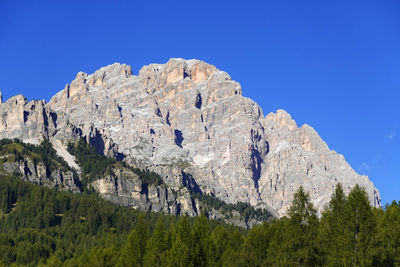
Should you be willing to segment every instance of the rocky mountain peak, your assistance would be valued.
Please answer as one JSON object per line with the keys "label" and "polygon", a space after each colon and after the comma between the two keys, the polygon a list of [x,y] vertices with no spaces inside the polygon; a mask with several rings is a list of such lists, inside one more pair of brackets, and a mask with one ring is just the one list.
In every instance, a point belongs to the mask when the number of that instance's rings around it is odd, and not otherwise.
{"label": "rocky mountain peak", "polygon": [[[210,85],[213,83],[227,81],[231,81],[230,76],[226,73],[218,70],[213,66],[202,61],[193,59],[191,60],[186,60],[178,58],[176,59],[171,59],[165,64],[151,64],[142,68],[139,72],[139,79],[143,86],[149,88],[149,93],[153,94],[161,90],[165,91],[169,89],[176,89],[180,91],[173,93],[175,94],[182,90],[188,90],[195,89],[202,84],[206,85],[210,90]],[[241,94],[241,89],[237,87],[233,94]],[[176,85],[176,86],[167,87],[172,84]]]}
{"label": "rocky mountain peak", "polygon": [[19,94],[19,95],[14,96],[8,99],[5,103],[9,104],[10,105],[20,106],[23,105],[27,104],[28,101],[27,101],[26,97],[22,96],[24,95]]}
{"label": "rocky mountain peak", "polygon": [[[346,192],[357,184],[365,187],[374,206],[380,206],[379,193],[369,179],[356,173],[346,162],[343,156],[331,150],[314,129],[307,125],[299,126],[285,110],[279,110],[264,117],[262,110],[253,100],[242,96],[242,87],[225,72],[200,60],[177,59],[170,59],[166,64],[151,64],[141,68],[138,75],[132,75],[131,66],[117,63],[101,68],[91,75],[80,72],[74,80],[52,98],[42,109],[36,108],[32,111],[22,96],[17,96],[7,101],[23,103],[20,113],[2,106],[3,116],[0,121],[0,136],[9,136],[12,128],[12,136],[21,135],[25,138],[45,134],[56,139],[84,137],[101,153],[121,156],[127,163],[137,167],[148,168],[160,174],[169,187],[177,191],[188,185],[197,192],[211,194],[229,203],[246,202],[254,206],[270,208],[281,216],[285,215],[297,188],[301,185],[309,192],[316,207],[321,211],[328,201],[337,182],[341,182]],[[30,118],[38,123],[29,125]],[[26,114],[38,114],[36,118]]]}
{"label": "rocky mountain peak", "polygon": [[292,118],[291,115],[284,110],[280,109],[278,109],[275,113],[271,112],[265,117],[266,123],[272,125],[269,127],[277,128],[286,127],[289,131],[296,130],[298,127],[296,123]]}
{"label": "rocky mountain peak", "polygon": [[166,64],[151,64],[142,68],[139,72],[139,76],[145,84],[147,79],[148,82],[153,82],[157,79],[162,81],[163,85],[167,86],[167,85],[181,81],[185,79],[191,80],[195,83],[199,83],[204,82],[209,79],[211,75],[217,71],[215,67],[202,61],[193,59],[191,60],[186,60],[179,58],[174,58],[169,60]]}
{"label": "rocky mountain peak", "polygon": [[103,82],[109,80],[116,78],[122,78],[122,79],[131,77],[132,75],[132,71],[131,66],[125,64],[115,63],[101,68],[95,72],[92,76],[93,76],[93,82],[91,82],[91,85],[94,85],[96,82],[96,77],[97,79],[101,78]]}

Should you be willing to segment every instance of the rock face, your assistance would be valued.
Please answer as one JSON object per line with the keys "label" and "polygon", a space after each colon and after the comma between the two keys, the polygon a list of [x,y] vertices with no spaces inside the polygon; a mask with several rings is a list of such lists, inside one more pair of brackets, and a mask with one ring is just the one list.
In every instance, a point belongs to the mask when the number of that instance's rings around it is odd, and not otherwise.
{"label": "rock face", "polygon": [[88,123],[82,124],[78,127],[71,123],[67,114],[63,112],[56,112],[43,100],[39,101],[35,100],[28,102],[26,98],[21,95],[17,95],[0,104],[0,139],[7,138],[12,139],[17,138],[27,143],[38,144],[45,138],[51,139],[56,148],[62,149],[59,145],[58,141],[73,140],[83,137],[101,153],[105,151],[110,155],[116,156],[117,145],[112,143],[107,136],[101,136],[98,130]]}
{"label": "rock face", "polygon": [[49,137],[47,136],[54,134],[55,125],[51,114],[46,110],[44,101],[34,101],[28,102],[25,97],[20,94],[9,99],[4,103],[0,104],[1,109],[0,118],[0,138],[19,138],[29,142],[32,137],[41,135]]}
{"label": "rock face", "polygon": [[57,188],[61,190],[70,191],[76,193],[81,192],[77,184],[77,180],[74,176],[73,172],[69,171],[66,172],[58,170],[51,171],[47,170],[43,162],[39,162],[37,163],[28,157],[16,162],[10,161],[4,163],[0,165],[0,174],[15,174],[19,175],[22,179],[40,185],[44,185],[53,188]]}
{"label": "rock face", "polygon": [[77,136],[82,135],[81,130],[71,124],[65,119],[65,115],[61,113],[57,114],[48,108],[44,100],[40,101],[35,100],[28,102],[26,98],[21,95],[17,95],[0,104],[0,139],[5,138],[17,138],[29,143],[37,144],[44,138],[55,138],[61,140],[78,138]]}
{"label": "rock face", "polygon": [[267,142],[262,138],[263,132],[260,118],[262,111],[254,102],[242,96],[240,85],[232,80],[229,75],[204,62],[193,60],[189,61],[171,60],[165,65],[156,64],[143,67],[138,76],[131,75],[131,70],[129,66],[116,64],[100,69],[91,76],[79,72],[76,79],[62,91],[52,98],[49,104],[57,112],[63,111],[70,115],[70,121],[77,125],[88,123],[101,130],[101,134],[109,137],[118,144],[120,152],[127,156],[127,161],[142,166],[158,166],[162,165],[183,167],[184,170],[192,175],[203,192],[210,193],[228,202],[245,201],[256,205],[261,202],[257,186],[261,164],[258,160],[267,154]]}
{"label": "rock face", "polygon": [[176,215],[183,214],[191,216],[197,216],[196,207],[193,208],[192,201],[188,191],[183,189],[179,194],[172,192],[171,188],[164,185],[149,185],[141,181],[137,175],[129,171],[114,169],[112,173],[109,176],[98,179],[92,183],[92,187],[101,195],[105,198],[116,204],[136,208],[145,211],[164,212]]}
{"label": "rock face", "polygon": [[[328,201],[337,182],[341,182],[347,191],[357,184],[364,186],[374,207],[380,205],[379,193],[367,176],[359,176],[346,162],[343,156],[330,149],[309,125],[298,126],[285,111],[279,110],[264,117],[262,110],[255,102],[242,96],[242,90],[239,84],[231,79],[229,75],[213,66],[198,60],[171,59],[165,64],[153,64],[143,67],[137,76],[132,74],[131,67],[118,63],[104,67],[90,75],[79,72],[76,78],[46,104],[42,101],[27,102],[22,96],[17,96],[0,105],[0,137],[16,137],[27,140],[37,140],[44,136],[60,140],[84,137],[95,146],[98,152],[123,158],[129,164],[136,167],[146,167],[160,174],[171,189],[178,190],[186,186],[196,191],[213,195],[229,203],[247,202],[256,207],[272,208],[280,216],[285,215],[294,193],[301,184],[310,194],[314,204],[320,211]],[[134,186],[127,186],[123,194],[135,194]],[[169,212],[167,204],[160,202],[160,209]],[[99,181],[96,185],[100,193],[105,182]]]}
{"label": "rock face", "polygon": [[329,149],[327,145],[320,137],[313,128],[305,124],[300,127],[298,127],[290,115],[283,110],[278,110],[277,112],[268,114],[263,121],[263,125],[266,133],[265,137],[268,141],[270,146],[270,151],[264,160],[267,164],[262,168],[261,177],[259,183],[261,194],[265,203],[284,214],[290,205],[293,198],[293,194],[301,184],[308,191],[315,206],[321,211],[325,204],[330,201],[331,195],[337,183],[341,183],[346,194],[357,184],[365,188],[370,198],[371,204],[376,207],[381,206],[379,193],[367,176],[361,176],[354,171],[345,160],[343,156]]}

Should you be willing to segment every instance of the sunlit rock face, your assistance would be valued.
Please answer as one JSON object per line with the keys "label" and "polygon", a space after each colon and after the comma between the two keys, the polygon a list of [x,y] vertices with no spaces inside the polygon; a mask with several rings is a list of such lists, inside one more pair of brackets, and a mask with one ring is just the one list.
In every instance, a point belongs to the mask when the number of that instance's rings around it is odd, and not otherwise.
{"label": "sunlit rock face", "polygon": [[261,195],[265,203],[278,211],[281,215],[285,215],[293,199],[293,194],[301,184],[310,195],[312,202],[320,212],[329,201],[337,183],[341,183],[346,194],[357,184],[365,188],[369,196],[372,205],[376,207],[381,206],[379,193],[367,176],[362,176],[356,173],[345,160],[343,156],[330,149],[313,128],[305,124],[300,127],[297,126],[295,122],[288,113],[283,110],[278,110],[277,112],[268,114],[263,121],[263,125],[265,130],[265,138],[270,145],[270,150],[264,160],[266,163],[262,169],[261,176],[259,183]]}
{"label": "sunlit rock face", "polygon": [[54,135],[56,127],[52,118],[55,113],[51,113],[46,107],[45,101],[34,101],[28,102],[24,96],[20,95],[17,95],[0,104],[0,138],[18,138],[33,143],[37,143],[37,136],[45,136]]}
{"label": "sunlit rock face", "polygon": [[0,136],[36,139],[43,135],[58,139],[86,137],[101,153],[123,157],[126,162],[136,167],[146,167],[159,173],[170,188],[177,190],[188,185],[196,190],[213,195],[230,203],[248,202],[255,206],[272,208],[280,216],[285,215],[297,188],[301,185],[310,193],[312,201],[320,211],[328,201],[337,182],[341,182],[347,193],[356,183],[364,186],[374,207],[380,205],[379,193],[367,176],[359,176],[346,162],[343,156],[329,149],[312,127],[305,125],[299,127],[289,114],[282,110],[264,116],[260,107],[252,100],[242,96],[241,86],[226,73],[207,63],[197,60],[170,59],[166,64],[153,64],[142,67],[137,76],[133,74],[130,66],[116,63],[102,68],[90,75],[79,71],[76,78],[46,104],[42,101],[28,103],[21,95],[0,104]]}

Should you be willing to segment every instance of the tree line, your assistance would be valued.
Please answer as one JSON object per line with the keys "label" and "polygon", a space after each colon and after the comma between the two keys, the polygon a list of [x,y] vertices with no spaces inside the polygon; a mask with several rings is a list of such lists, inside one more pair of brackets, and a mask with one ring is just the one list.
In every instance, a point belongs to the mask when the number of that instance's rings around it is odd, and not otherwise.
{"label": "tree line", "polygon": [[229,225],[219,221],[209,220],[203,215],[196,218],[141,212],[132,209],[115,206],[93,194],[75,194],[53,190],[28,183],[13,177],[0,177],[0,265],[57,266],[400,266],[400,203],[394,202],[383,209],[371,208],[366,192],[357,185],[346,197],[340,184],[336,188],[331,200],[319,219],[307,193],[301,186],[297,191],[287,216],[259,225],[247,230]]}

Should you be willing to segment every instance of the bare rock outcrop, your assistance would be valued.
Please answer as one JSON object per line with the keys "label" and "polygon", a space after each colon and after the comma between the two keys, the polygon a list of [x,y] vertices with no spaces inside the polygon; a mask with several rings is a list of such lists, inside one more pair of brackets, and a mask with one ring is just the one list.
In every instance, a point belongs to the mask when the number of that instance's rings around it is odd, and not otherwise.
{"label": "bare rock outcrop", "polygon": [[250,202],[254,205],[262,204],[257,184],[261,167],[261,160],[267,153],[268,143],[262,138],[263,132],[261,120],[262,112],[259,106],[249,99],[242,96],[240,85],[231,79],[227,73],[218,70],[213,66],[197,60],[172,59],[166,64],[153,64],[142,68],[137,76],[132,75],[130,66],[115,64],[102,68],[91,75],[79,73],[74,81],[62,91],[52,98],[49,104],[56,111],[63,111],[70,115],[70,120],[77,125],[88,123],[101,130],[101,134],[110,137],[119,147],[119,151],[128,157],[126,161],[137,161],[147,166],[182,167],[193,176],[203,192],[212,194],[228,202]]}
{"label": "bare rock outcrop", "polygon": [[[116,63],[102,68],[91,74],[79,72],[74,80],[52,98],[47,104],[43,101],[28,101],[22,96],[16,96],[0,104],[0,138],[18,138],[32,142],[44,137],[56,140],[70,140],[83,137],[101,154],[118,157],[134,167],[146,168],[161,174],[167,187],[149,187],[145,194],[139,192],[132,178],[102,177],[92,185],[107,198],[125,205],[149,209],[145,205],[151,205],[156,210],[173,213],[179,208],[195,215],[197,207],[188,190],[213,195],[229,203],[246,202],[256,207],[272,208],[279,217],[285,215],[294,193],[301,184],[310,194],[313,202],[320,211],[328,201],[337,182],[341,182],[347,192],[357,183],[365,188],[374,206],[380,206],[380,194],[368,177],[357,174],[346,162],[343,156],[331,150],[309,125],[298,126],[288,113],[282,110],[264,116],[260,107],[252,100],[243,96],[241,86],[226,73],[207,63],[197,60],[171,59],[165,64],[152,64],[144,67],[134,76],[130,66]],[[179,193],[173,199],[168,189]],[[147,201],[138,201],[144,197]]]}
{"label": "bare rock outcrop", "polygon": [[113,156],[117,156],[118,145],[114,143],[106,135],[101,137],[101,133],[92,124],[86,123],[77,125],[71,122],[68,115],[64,112],[55,112],[44,100],[38,101],[39,100],[28,101],[23,95],[17,95],[0,104],[0,139],[6,138],[11,139],[17,138],[27,143],[35,144],[39,144],[44,138],[53,140],[53,144],[60,149],[63,149],[58,145],[60,141],[67,142],[70,140],[75,140],[79,138],[83,138],[97,150],[101,154]]}
{"label": "bare rock outcrop", "polygon": [[266,133],[265,137],[268,141],[270,145],[270,151],[264,160],[267,164],[262,168],[261,178],[259,182],[261,195],[265,203],[269,206],[280,212],[281,216],[285,214],[293,199],[293,194],[301,184],[309,192],[312,200],[317,209],[321,211],[325,205],[330,199],[335,187],[338,182],[342,184],[346,194],[357,184],[365,188],[369,196],[372,206],[381,206],[379,193],[367,176],[361,176],[355,172],[345,160],[343,156],[329,149],[327,145],[320,137],[313,128],[305,124],[299,127],[287,112],[283,110],[278,110],[277,112],[268,114],[263,121],[264,128]]}
{"label": "bare rock outcrop", "polygon": [[[380,205],[379,193],[367,177],[358,175],[345,161],[343,157],[330,149],[310,126],[305,125],[298,127],[288,114],[281,110],[264,117],[261,108],[253,101],[242,96],[242,90],[239,84],[231,79],[229,75],[213,66],[198,60],[172,59],[165,64],[153,64],[143,67],[137,76],[133,75],[130,67],[123,64],[114,64],[102,68],[90,75],[80,72],[74,81],[51,99],[49,106],[58,113],[63,112],[68,115],[68,119],[75,125],[91,125],[99,131],[101,136],[106,137],[118,145],[118,152],[126,156],[125,160],[134,166],[145,166],[153,169],[160,173],[170,173],[177,168],[191,174],[200,190],[231,203],[239,201],[246,202],[259,207],[272,207],[281,215],[285,214],[294,192],[301,183],[310,193],[314,203],[320,210],[326,204],[336,183],[341,182],[348,191],[357,183],[365,187],[370,197],[371,203],[376,206]],[[173,188],[177,187],[182,176],[178,173],[173,179],[167,175],[166,182]]]}
{"label": "bare rock outcrop", "polygon": [[28,102],[24,96],[20,95],[17,95],[0,104],[0,138],[18,138],[30,143],[34,143],[38,141],[35,137],[38,136],[48,136],[54,133],[55,125],[51,114],[46,110],[44,101],[34,101]]}
{"label": "bare rock outcrop", "polygon": [[185,195],[186,190],[182,190],[179,194],[172,191],[171,188],[164,185],[156,185],[144,183],[137,175],[125,169],[114,169],[112,173],[106,177],[100,178],[90,184],[97,192],[105,198],[116,204],[136,208],[144,211],[163,212],[177,215],[184,214],[191,216],[196,216],[197,214],[193,207],[191,198],[189,194],[189,206],[187,203],[186,199],[178,195]]}
{"label": "bare rock outcrop", "polygon": [[19,176],[24,180],[40,185],[44,185],[53,188],[57,188],[61,190],[68,191],[76,193],[81,192],[77,181],[77,177],[75,177],[73,172],[69,171],[54,170],[52,171],[48,170],[43,162],[35,163],[31,158],[27,157],[17,161],[7,161],[0,165],[0,174],[15,174]]}

